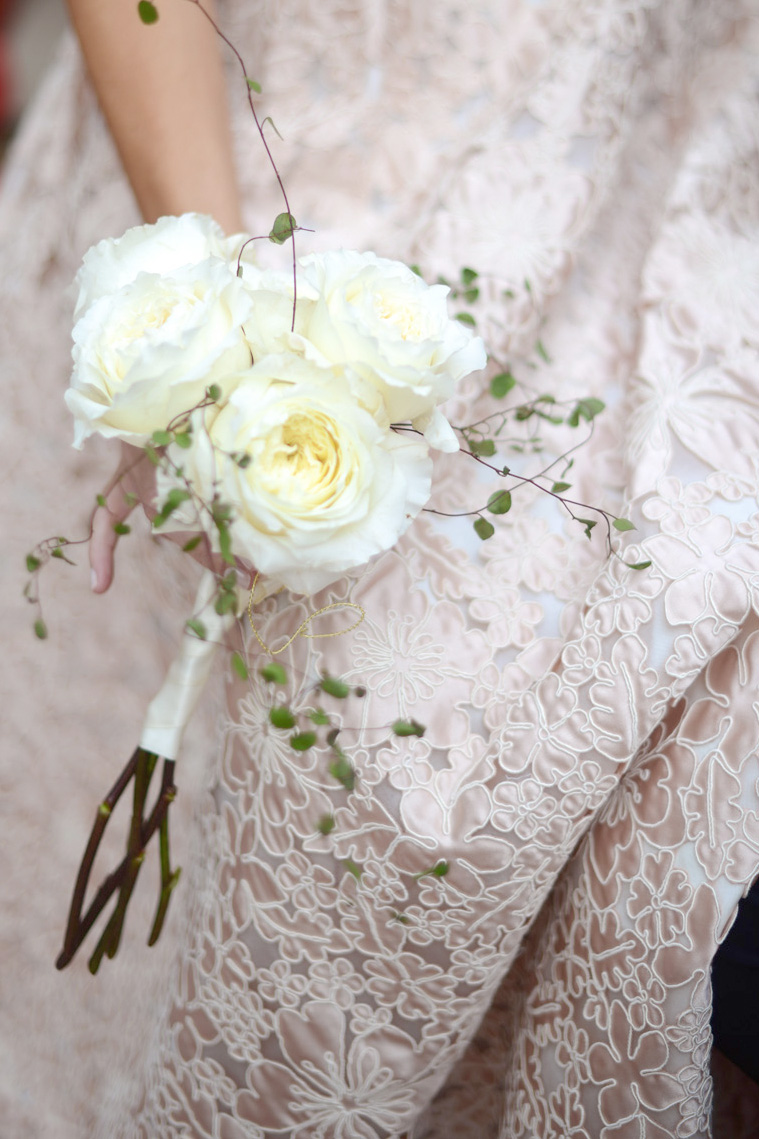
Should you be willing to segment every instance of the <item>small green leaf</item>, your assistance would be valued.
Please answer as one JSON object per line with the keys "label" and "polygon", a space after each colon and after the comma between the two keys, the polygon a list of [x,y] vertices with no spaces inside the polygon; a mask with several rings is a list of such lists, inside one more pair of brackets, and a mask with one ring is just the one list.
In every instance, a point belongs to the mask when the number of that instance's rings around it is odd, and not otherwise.
{"label": "small green leaf", "polygon": [[516,381],[510,371],[499,373],[492,378],[490,382],[490,392],[493,397],[499,399],[503,398],[516,386]]}
{"label": "small green leaf", "polygon": [[190,499],[190,493],[185,489],[178,487],[173,487],[169,491],[158,513],[154,518],[152,524],[154,528],[159,528],[174,511],[184,502]]}
{"label": "small green leaf", "polygon": [[221,398],[221,388],[216,384],[212,384],[206,391],[206,397],[215,402]]}
{"label": "small green leaf", "polygon": [[335,824],[335,820],[334,816],[330,814],[326,814],[317,822],[317,831],[325,836],[329,834],[334,830]]}
{"label": "small green leaf", "polygon": [[488,520],[483,517],[478,517],[474,523],[474,529],[479,538],[484,541],[492,537],[495,532],[495,528]]}
{"label": "small green leaf", "polygon": [[275,220],[273,226],[268,236],[271,241],[276,244],[284,244],[293,234],[297,228],[297,224],[296,220],[292,214],[286,212],[278,214]]}
{"label": "small green leaf", "polygon": [[158,11],[153,3],[149,0],[140,0],[137,6],[139,17],[145,25],[150,25],[156,23],[159,17]]}
{"label": "small green leaf", "polygon": [[570,489],[571,484],[562,481],[558,481],[553,484],[551,489],[553,494],[559,494],[566,490]]}
{"label": "small green leaf", "polygon": [[261,94],[262,88],[260,83],[250,78],[246,77],[246,81],[249,88],[258,94]]}
{"label": "small green leaf", "polygon": [[471,286],[474,281],[478,278],[478,272],[468,267],[461,268],[460,278],[463,285],[467,287]]}
{"label": "small green leaf", "polygon": [[496,515],[502,515],[507,513],[511,509],[512,501],[511,493],[507,490],[502,490],[492,493],[488,500],[487,507],[488,511]]}
{"label": "small green leaf", "polygon": [[107,503],[106,498],[103,494],[98,494],[96,497],[97,506],[102,507],[106,507]]}
{"label": "small green leaf", "polygon": [[455,314],[455,319],[461,323],[473,327],[477,324],[472,314],[465,311]]}
{"label": "small green leaf", "polygon": [[469,441],[470,451],[475,455],[482,457],[491,457],[495,454],[496,450],[495,442],[491,439],[476,440]]}
{"label": "small green leaf", "polygon": [[411,264],[407,267],[417,276],[422,277],[422,272],[420,266],[417,264]]}
{"label": "small green leaf", "polygon": [[450,867],[448,861],[442,860],[434,866],[428,869],[418,873],[413,876],[417,880],[423,877],[432,876],[440,878],[444,877],[448,874]]}
{"label": "small green leaf", "polygon": [[317,736],[315,732],[310,731],[293,735],[290,739],[290,746],[295,750],[301,752],[308,750],[316,744]]}
{"label": "small green leaf", "polygon": [[547,363],[551,363],[551,358],[541,340],[539,339],[536,343],[536,350],[538,354],[543,361]]}
{"label": "small green leaf", "polygon": [[593,528],[597,525],[597,520],[591,520],[579,518],[576,520],[585,527],[585,534],[588,539],[592,538],[591,537],[591,532]]}
{"label": "small green leaf", "polygon": [[329,774],[339,782],[349,792],[353,790],[355,786],[356,775],[354,767],[343,753],[338,751],[337,757],[329,766]]}
{"label": "small green leaf", "polygon": [[260,669],[260,675],[266,682],[281,685],[287,684],[287,673],[284,667],[280,663],[272,662]]}
{"label": "small green leaf", "polygon": [[34,632],[38,639],[43,640],[47,638],[48,632],[45,622],[40,618],[34,622]]}
{"label": "small green leaf", "polygon": [[350,693],[350,686],[338,679],[327,675],[323,675],[320,680],[320,688],[326,694],[339,699],[345,699]]}
{"label": "small green leaf", "polygon": [[633,523],[629,520],[625,518],[614,518],[612,525],[618,531],[623,532],[636,529]]}
{"label": "small green leaf", "polygon": [[581,418],[589,422],[593,420],[596,416],[606,408],[604,402],[593,397],[589,397],[579,401],[568,418],[567,421],[568,425],[574,427],[578,426]]}
{"label": "small green leaf", "polygon": [[340,728],[335,727],[327,734],[326,741],[330,747],[334,747],[336,743],[338,737],[340,733]]}
{"label": "small green leaf", "polygon": [[241,680],[247,680],[249,676],[249,672],[245,661],[239,652],[233,652],[231,659],[231,664],[234,671]]}
{"label": "small green leaf", "polygon": [[237,604],[237,600],[235,593],[223,590],[217,596],[214,603],[214,610],[218,615],[223,616],[235,611]]}
{"label": "small green leaf", "polygon": [[42,564],[39,558],[32,554],[28,554],[26,557],[26,568],[29,573],[33,573]]}
{"label": "small green leaf", "polygon": [[66,560],[61,547],[55,547],[51,552],[51,557],[58,559]]}
{"label": "small green leaf", "polygon": [[186,620],[185,627],[188,629],[197,637],[201,640],[206,640],[207,636],[207,630],[205,625],[201,620],[194,618]]}
{"label": "small green leaf", "polygon": [[158,466],[160,463],[160,457],[153,446],[149,443],[145,445],[144,450],[146,456],[149,462],[154,466]]}
{"label": "small green leaf", "polygon": [[397,911],[392,914],[392,920],[404,925],[409,924],[410,919],[403,913]]}
{"label": "small green leaf", "polygon": [[198,534],[191,538],[181,547],[184,552],[190,552],[195,549],[196,549],[203,539],[202,535]]}
{"label": "small green leaf", "polygon": [[174,438],[175,443],[182,449],[189,449],[192,445],[192,435],[190,431],[177,432]]}
{"label": "small green leaf", "polygon": [[275,123],[270,115],[265,117],[262,121],[261,126],[262,131],[268,122],[272,128],[279,138],[283,141],[283,137],[277,128]]}
{"label": "small green leaf", "polygon": [[250,466],[252,460],[252,456],[241,451],[234,456],[234,460],[240,469],[245,469]]}
{"label": "small green leaf", "polygon": [[138,497],[135,493],[131,492],[124,492],[124,498],[125,502],[128,507],[132,508],[137,505]]}
{"label": "small green leaf", "polygon": [[360,881],[362,874],[362,870],[352,859],[346,859],[342,861],[345,869],[359,881]]}
{"label": "small green leaf", "polygon": [[330,717],[320,708],[318,709],[313,709],[308,713],[308,717],[311,721],[311,722],[317,726],[327,726],[330,722]]}
{"label": "small green leaf", "polygon": [[234,565],[234,558],[232,552],[232,546],[231,535],[227,523],[217,523],[219,542],[219,550],[223,560],[230,565]]}
{"label": "small green leaf", "polygon": [[633,563],[624,563],[627,567],[633,570],[640,571],[649,568],[652,564],[650,560],[646,560],[641,562]]}
{"label": "small green leaf", "polygon": [[395,735],[401,737],[406,737],[415,736],[421,738],[425,732],[425,727],[415,720],[408,721],[400,719],[393,723],[392,730]]}
{"label": "small green leaf", "polygon": [[285,706],[277,706],[271,708],[269,714],[269,720],[274,727],[285,730],[289,730],[296,726],[296,719],[290,709]]}
{"label": "small green leaf", "polygon": [[172,441],[173,436],[171,432],[164,430],[157,430],[152,433],[151,440],[155,447],[164,447],[169,445]]}
{"label": "small green leaf", "polygon": [[464,290],[463,299],[469,304],[473,304],[478,300],[480,293],[479,288],[475,287]]}
{"label": "small green leaf", "polygon": [[113,526],[114,532],[118,535],[125,535],[131,532],[131,527],[127,524],[123,522],[116,522]]}

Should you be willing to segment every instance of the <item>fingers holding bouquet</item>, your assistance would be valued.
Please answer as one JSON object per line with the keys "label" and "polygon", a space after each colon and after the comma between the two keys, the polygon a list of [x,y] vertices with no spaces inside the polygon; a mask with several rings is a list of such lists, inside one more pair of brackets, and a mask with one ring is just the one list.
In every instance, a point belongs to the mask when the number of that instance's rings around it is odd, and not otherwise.
{"label": "fingers holding bouquet", "polygon": [[[157,488],[157,476],[156,467],[145,450],[122,441],[119,462],[106,488],[97,498],[97,506],[92,515],[89,545],[89,557],[92,591],[97,594],[105,593],[110,587],[114,577],[116,548],[120,537],[128,533],[130,528],[127,520],[137,506],[141,506],[150,521],[154,521],[159,512],[156,504]],[[203,566],[218,575],[223,574],[228,568],[220,554],[214,553],[209,542],[204,542],[195,530],[162,532],[158,529],[154,532],[176,543]],[[236,565],[242,579],[247,575],[252,583],[256,571],[237,560]]]}
{"label": "fingers holding bouquet", "polygon": [[147,504],[153,501],[155,477],[140,449],[122,442],[120,459],[115,472],[104,492],[98,496],[98,504],[92,516],[89,549],[92,589],[96,594],[104,593],[109,589],[113,579],[115,551],[120,536],[130,531],[127,520],[138,501]]}

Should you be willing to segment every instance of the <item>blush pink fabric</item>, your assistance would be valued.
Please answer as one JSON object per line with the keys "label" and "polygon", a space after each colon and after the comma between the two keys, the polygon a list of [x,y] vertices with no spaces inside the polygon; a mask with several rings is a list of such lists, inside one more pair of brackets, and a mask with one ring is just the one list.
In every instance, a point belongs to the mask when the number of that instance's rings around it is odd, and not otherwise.
{"label": "blush pink fabric", "polygon": [[[367,696],[336,707],[359,778],[350,794],[329,778],[325,753],[296,754],[267,722],[272,693],[261,683],[229,683],[214,742],[197,726],[179,774],[187,818],[177,840],[188,868],[170,928],[157,952],[140,945],[153,897],[142,897],[121,956],[93,982],[81,961],[60,978],[51,969],[90,809],[127,755],[185,606],[176,555],[123,545],[118,588],[108,599],[87,598],[84,570],[50,584],[51,645],[34,644],[18,613],[16,561],[4,569],[13,647],[8,654],[2,811],[16,878],[2,881],[5,1041],[30,1028],[29,1043],[7,1046],[1,1087],[13,1133],[196,1139],[400,1139],[663,1139],[711,1136],[709,963],[759,865],[759,616],[758,454],[759,152],[756,123],[759,28],[751,0],[480,0],[473,2],[263,0],[221,11],[284,141],[271,139],[307,248],[357,247],[418,263],[428,280],[473,266],[482,278],[478,322],[495,357],[530,392],[569,402],[593,394],[608,404],[567,476],[573,498],[631,518],[637,528],[618,539],[624,560],[652,562],[636,573],[551,503],[524,486],[486,544],[465,524],[424,516],[392,552],[313,599],[272,597],[256,610],[260,636],[275,647],[318,606],[349,599],[367,612],[356,632],[324,641],[297,639],[285,653],[293,709],[313,705],[312,683],[322,668],[366,685]],[[3,209],[4,442],[9,549],[16,558],[40,535],[80,525],[109,460],[70,452],[62,405],[69,312],[62,292],[87,244],[134,221],[134,209],[72,47],[67,49],[30,119],[8,170]],[[231,99],[251,232],[266,232],[280,204],[236,87]],[[434,506],[451,513],[481,507],[496,486],[460,455],[439,459]],[[540,472],[579,437],[547,423],[535,454],[529,420],[501,456],[515,471]],[[457,425],[499,413],[484,376],[470,378],[448,410]],[[384,726],[401,713],[428,725],[424,739],[397,742]],[[262,653],[250,634],[246,646],[254,679]],[[325,838],[316,824],[330,812],[337,825]],[[445,859],[445,877],[424,873]]]}

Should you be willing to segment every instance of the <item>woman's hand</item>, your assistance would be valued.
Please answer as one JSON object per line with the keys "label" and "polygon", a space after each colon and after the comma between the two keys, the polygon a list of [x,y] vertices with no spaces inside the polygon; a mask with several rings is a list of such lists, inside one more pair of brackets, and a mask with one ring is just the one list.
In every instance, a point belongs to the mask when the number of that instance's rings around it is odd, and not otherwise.
{"label": "woman's hand", "polygon": [[104,493],[105,505],[97,508],[93,516],[89,552],[92,588],[95,593],[104,593],[110,587],[114,572],[114,552],[120,536],[115,527],[123,524],[137,503],[141,503],[150,518],[156,512],[153,504],[155,492],[155,469],[146,457],[142,450],[122,442],[120,462]]}
{"label": "woman's hand", "polygon": [[[92,519],[89,553],[92,590],[97,594],[106,592],[113,581],[115,551],[120,535],[116,527],[123,524],[137,505],[141,505],[149,519],[155,517],[156,469],[141,449],[122,442],[119,463],[103,494],[105,505],[97,507]],[[210,542],[201,542],[192,552],[192,557],[203,566],[222,576],[231,568],[218,554],[211,553]],[[236,566],[241,582],[247,574],[250,589],[257,573],[250,565],[238,560]],[[194,535],[190,531],[175,531],[165,534],[166,538],[182,546]]]}

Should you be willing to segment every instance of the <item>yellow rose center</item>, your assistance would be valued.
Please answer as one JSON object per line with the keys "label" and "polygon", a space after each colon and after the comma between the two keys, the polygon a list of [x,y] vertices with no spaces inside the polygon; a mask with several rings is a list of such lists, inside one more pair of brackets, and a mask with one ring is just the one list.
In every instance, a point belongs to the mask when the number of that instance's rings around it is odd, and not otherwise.
{"label": "yellow rose center", "polygon": [[294,506],[312,510],[329,505],[351,479],[350,464],[342,463],[341,444],[334,422],[324,413],[313,411],[309,413],[295,412],[281,425],[269,433],[249,470],[259,486],[273,497],[286,500]]}

